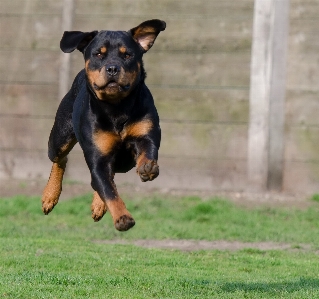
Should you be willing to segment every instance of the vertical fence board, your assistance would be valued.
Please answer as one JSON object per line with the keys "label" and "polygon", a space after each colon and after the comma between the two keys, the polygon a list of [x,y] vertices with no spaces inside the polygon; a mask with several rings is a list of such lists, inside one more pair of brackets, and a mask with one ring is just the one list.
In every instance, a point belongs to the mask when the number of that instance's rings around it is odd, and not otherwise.
{"label": "vertical fence board", "polygon": [[289,0],[273,0],[269,1],[259,0],[255,0],[252,55],[251,62],[250,103],[250,117],[248,147],[248,180],[251,189],[261,190],[272,189],[281,189],[282,185],[283,167],[283,138],[284,118],[285,78],[286,50],[286,46],[288,34],[288,22]]}

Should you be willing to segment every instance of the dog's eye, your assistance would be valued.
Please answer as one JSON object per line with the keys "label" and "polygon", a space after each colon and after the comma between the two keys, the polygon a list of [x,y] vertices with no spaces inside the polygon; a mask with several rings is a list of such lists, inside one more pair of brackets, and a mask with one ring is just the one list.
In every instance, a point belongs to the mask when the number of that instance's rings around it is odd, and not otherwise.
{"label": "dog's eye", "polygon": [[97,58],[102,59],[106,56],[105,55],[101,53],[97,53],[96,56]]}
{"label": "dog's eye", "polygon": [[131,55],[127,53],[124,54],[124,59],[127,60],[131,58]]}

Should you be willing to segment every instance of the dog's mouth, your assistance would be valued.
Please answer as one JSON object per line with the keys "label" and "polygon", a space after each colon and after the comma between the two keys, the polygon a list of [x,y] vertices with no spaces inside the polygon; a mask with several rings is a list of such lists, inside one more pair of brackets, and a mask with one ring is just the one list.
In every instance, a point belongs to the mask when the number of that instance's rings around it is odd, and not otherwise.
{"label": "dog's mouth", "polygon": [[99,85],[95,83],[93,83],[93,86],[95,90],[100,91],[107,89],[118,89],[119,87],[119,85],[115,80],[111,80],[109,81],[105,84],[101,85]]}
{"label": "dog's mouth", "polygon": [[111,80],[110,82],[106,84],[105,88],[110,88],[110,89],[114,88],[118,88],[119,86],[119,85],[115,80]]}
{"label": "dog's mouth", "polygon": [[120,84],[114,80],[111,80],[102,86],[98,86],[95,82],[93,85],[94,89],[97,91],[104,91],[112,93],[119,91],[120,92],[126,91],[130,88],[130,84],[128,84],[124,85]]}

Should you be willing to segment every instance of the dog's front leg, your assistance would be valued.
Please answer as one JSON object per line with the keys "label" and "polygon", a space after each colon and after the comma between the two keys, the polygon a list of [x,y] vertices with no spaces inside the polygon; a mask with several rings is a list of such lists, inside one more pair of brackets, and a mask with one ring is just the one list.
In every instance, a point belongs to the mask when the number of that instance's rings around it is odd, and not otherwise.
{"label": "dog's front leg", "polygon": [[154,180],[159,174],[159,167],[157,163],[158,155],[158,146],[156,146],[156,143],[147,136],[147,137],[140,139],[135,142],[136,153],[136,170],[140,177],[142,182],[150,181]]}

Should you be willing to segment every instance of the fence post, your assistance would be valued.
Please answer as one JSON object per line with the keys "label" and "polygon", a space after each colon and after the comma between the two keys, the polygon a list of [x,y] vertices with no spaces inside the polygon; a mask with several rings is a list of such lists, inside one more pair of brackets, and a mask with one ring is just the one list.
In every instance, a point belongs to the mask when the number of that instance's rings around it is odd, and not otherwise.
{"label": "fence post", "polygon": [[276,190],[281,190],[283,178],[284,131],[284,105],[286,84],[285,83],[288,32],[289,16],[289,0],[255,0],[253,34],[252,56],[251,63],[250,96],[250,119],[248,137],[248,180],[250,189],[262,191],[267,189]]}
{"label": "fence post", "polygon": [[[60,58],[59,79],[58,102],[58,104],[70,89],[70,82],[71,56],[62,52],[61,51]],[[74,5],[74,0],[63,0],[62,25],[62,31],[71,31],[73,26]],[[65,173],[65,177],[69,176],[69,171],[67,166]],[[72,164],[72,158],[69,157],[68,165]],[[61,36],[62,38],[62,33]]]}
{"label": "fence post", "polygon": [[[66,53],[61,53],[60,59],[59,82],[59,90],[58,94],[59,100],[60,102],[62,99],[68,91],[70,87],[69,85],[70,77],[70,55],[64,54]],[[74,0],[63,0],[62,24],[62,30],[65,31],[70,31],[72,30],[73,22]],[[61,36],[62,38],[62,33]]]}

